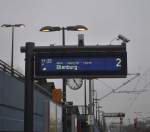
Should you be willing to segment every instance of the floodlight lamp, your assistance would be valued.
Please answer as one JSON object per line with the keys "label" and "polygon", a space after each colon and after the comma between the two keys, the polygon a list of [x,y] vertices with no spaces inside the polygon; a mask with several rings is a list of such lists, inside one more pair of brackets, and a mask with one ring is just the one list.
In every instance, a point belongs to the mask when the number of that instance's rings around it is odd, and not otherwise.
{"label": "floodlight lamp", "polygon": [[16,24],[11,26],[17,27],[21,27],[22,28],[26,26],[23,24]]}
{"label": "floodlight lamp", "polygon": [[86,31],[83,29],[79,29],[76,31]]}
{"label": "floodlight lamp", "polygon": [[21,28],[26,26],[23,24],[17,24],[13,25],[9,24],[4,24],[0,26],[3,27],[21,27]]}
{"label": "floodlight lamp", "polygon": [[46,32],[51,32],[47,29],[43,29],[39,31]]}
{"label": "floodlight lamp", "polygon": [[84,31],[88,30],[88,28],[82,25],[77,25],[75,26],[67,26],[66,30],[67,29],[69,31]]}
{"label": "floodlight lamp", "polygon": [[42,32],[47,32],[60,31],[62,29],[59,27],[54,27],[50,26],[47,26],[43,27],[39,30]]}
{"label": "floodlight lamp", "polygon": [[1,25],[1,27],[11,27],[13,25],[9,24],[5,24]]}

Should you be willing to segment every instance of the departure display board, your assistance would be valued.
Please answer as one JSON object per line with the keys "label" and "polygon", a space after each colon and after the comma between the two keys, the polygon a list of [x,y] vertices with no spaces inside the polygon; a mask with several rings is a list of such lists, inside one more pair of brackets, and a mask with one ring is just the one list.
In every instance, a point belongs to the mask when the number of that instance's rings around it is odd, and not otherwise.
{"label": "departure display board", "polygon": [[75,77],[80,77],[84,78],[93,77],[119,77],[125,77],[127,74],[127,56],[126,52],[106,52],[98,53],[90,52],[92,53],[83,52],[85,53],[80,53],[76,54],[72,53],[62,54],[56,54],[42,53],[38,53],[35,57],[35,75],[38,76],[47,76],[55,78],[60,77],[60,76],[68,78]]}

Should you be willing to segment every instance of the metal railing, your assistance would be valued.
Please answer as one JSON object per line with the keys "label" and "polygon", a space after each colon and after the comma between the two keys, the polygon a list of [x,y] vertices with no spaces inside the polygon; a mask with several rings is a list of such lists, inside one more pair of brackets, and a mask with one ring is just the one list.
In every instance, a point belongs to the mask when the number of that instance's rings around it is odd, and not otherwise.
{"label": "metal railing", "polygon": [[[13,68],[10,68],[12,67],[0,59],[0,71],[2,71],[6,73],[7,73],[13,77],[14,77],[20,81],[22,81],[24,84],[25,79],[25,75],[24,75]],[[41,93],[45,95],[50,97],[51,93],[48,91],[42,86],[34,82],[34,88],[36,89]]]}
{"label": "metal railing", "polygon": [[13,68],[11,68],[11,66],[4,62],[5,61],[0,60],[0,70],[5,72],[9,74],[18,79],[23,81],[25,77],[25,76]]}

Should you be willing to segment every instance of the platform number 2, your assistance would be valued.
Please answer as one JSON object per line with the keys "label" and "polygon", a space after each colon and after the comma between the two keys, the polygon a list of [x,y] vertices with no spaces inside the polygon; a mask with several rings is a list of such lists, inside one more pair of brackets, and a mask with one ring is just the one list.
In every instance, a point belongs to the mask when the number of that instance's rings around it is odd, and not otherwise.
{"label": "platform number 2", "polygon": [[121,64],[121,60],[122,62],[121,58],[116,58],[116,63],[117,61],[116,67],[121,67],[122,65]]}

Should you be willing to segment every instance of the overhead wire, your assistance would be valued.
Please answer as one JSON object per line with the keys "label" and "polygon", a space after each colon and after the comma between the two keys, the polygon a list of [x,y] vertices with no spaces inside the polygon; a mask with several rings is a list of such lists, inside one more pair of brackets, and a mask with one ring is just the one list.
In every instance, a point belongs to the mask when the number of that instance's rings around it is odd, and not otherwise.
{"label": "overhead wire", "polygon": [[[138,77],[139,77],[133,89],[134,90],[135,90],[139,87],[138,86],[141,82],[143,78],[147,75],[149,75],[148,72],[150,72],[150,68],[147,70],[141,75],[139,73],[138,74],[134,74],[135,76],[130,79],[129,79],[122,84],[118,86],[118,87],[114,89],[103,81],[101,80],[96,79],[99,81],[105,86],[110,89],[112,90],[106,94],[99,99],[101,100],[105,98],[116,91],[120,89],[129,83],[133,80],[137,78]],[[131,100],[132,97],[133,99],[129,106],[128,107],[129,109],[126,111],[129,112],[127,111],[132,108],[130,107],[133,106],[133,105],[136,101],[138,98],[140,94],[139,93],[135,94],[134,99],[132,95],[129,100]],[[144,91],[146,87],[147,89],[150,84],[150,81],[143,87],[142,88]],[[138,76],[140,75],[140,77]]]}
{"label": "overhead wire", "polygon": [[137,76],[131,77],[133,78],[129,79],[120,85],[116,88],[106,94],[99,99],[101,100],[105,98],[116,91],[120,89],[124,86],[131,82],[133,80],[137,78],[140,74],[139,73],[135,75]]}
{"label": "overhead wire", "polygon": [[[137,80],[137,81],[133,89],[131,90],[136,90],[139,83],[140,83],[141,78],[140,76]],[[131,95],[129,99],[129,102],[131,100],[133,96]]]}
{"label": "overhead wire", "polygon": [[[146,70],[142,75],[142,76],[139,77],[138,81],[133,89],[134,90],[136,90],[138,85],[141,81],[142,80],[145,80],[143,81],[148,80],[143,77],[146,77],[147,79],[147,75],[149,78],[150,74],[150,69]],[[135,94],[134,98],[131,103],[130,103],[128,107],[128,112],[133,106],[133,105],[137,100],[140,95],[141,94]],[[143,90],[147,89],[150,84],[150,80],[149,82],[145,82],[145,84],[142,88],[142,90]],[[132,97],[134,96],[130,97],[130,100]],[[148,75],[148,73],[149,73],[149,74]],[[144,78],[145,79],[143,79],[143,78]]]}
{"label": "overhead wire", "polygon": [[97,80],[99,81],[107,88],[113,90],[114,90],[114,89],[103,81],[101,80]]}

